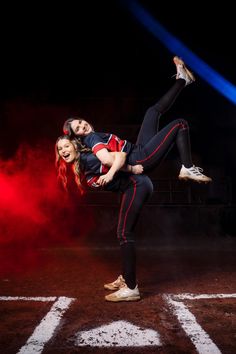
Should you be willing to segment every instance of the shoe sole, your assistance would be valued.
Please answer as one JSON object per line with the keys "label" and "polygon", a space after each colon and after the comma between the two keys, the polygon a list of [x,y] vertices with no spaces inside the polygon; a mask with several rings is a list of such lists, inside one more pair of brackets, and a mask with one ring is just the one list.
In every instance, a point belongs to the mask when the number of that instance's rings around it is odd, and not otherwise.
{"label": "shoe sole", "polygon": [[141,299],[140,295],[135,297],[119,298],[115,298],[111,299],[107,297],[105,297],[105,300],[111,302],[124,302],[133,301],[137,301]]}
{"label": "shoe sole", "polygon": [[182,65],[185,70],[193,82],[194,81],[196,80],[192,72],[189,71],[185,65],[184,61],[180,58],[176,56],[173,59],[175,65]]}
{"label": "shoe sole", "polygon": [[199,180],[187,177],[183,177],[179,176],[178,179],[180,180],[189,181],[187,180],[191,181],[189,180],[196,182],[200,184],[203,183],[207,184],[208,183],[212,182],[212,180],[207,181]]}

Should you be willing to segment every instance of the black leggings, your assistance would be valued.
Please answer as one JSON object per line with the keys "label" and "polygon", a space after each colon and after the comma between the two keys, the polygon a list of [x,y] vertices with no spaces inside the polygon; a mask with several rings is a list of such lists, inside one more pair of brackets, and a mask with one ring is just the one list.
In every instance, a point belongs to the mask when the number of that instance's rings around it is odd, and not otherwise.
{"label": "black leggings", "polygon": [[168,92],[154,105],[147,110],[134,148],[129,154],[126,162],[132,165],[138,164],[142,164],[145,171],[157,166],[172,146],[176,143],[180,156],[181,163],[187,167],[191,167],[192,165],[190,142],[188,123],[182,119],[175,120],[159,131],[159,120],[162,114],[166,112],[172,105],[179,94],[185,86],[185,80],[182,79],[178,79]]}
{"label": "black leggings", "polygon": [[[153,106],[148,109],[146,113],[137,139],[136,146],[128,156],[127,163],[132,164],[142,163],[145,170],[156,167],[162,158],[175,142],[179,150],[181,162],[187,167],[192,166],[188,125],[185,121],[180,119],[172,122],[160,131],[158,131],[159,127],[159,119],[164,112],[169,109],[185,85],[185,81],[179,78],[169,91]],[[136,224],[142,208],[144,204],[152,194],[153,188],[151,180],[146,175],[132,175],[128,177],[123,185],[122,195],[117,232],[118,239],[120,243],[122,256],[122,274],[128,287],[132,289],[136,286],[136,256],[134,230]]]}
{"label": "black leggings", "polygon": [[151,196],[153,191],[153,186],[150,178],[145,175],[131,175],[128,177],[126,176],[122,182],[121,190],[122,194],[119,216],[117,231],[117,236],[120,243],[122,256],[122,274],[129,288],[133,289],[136,285],[136,258],[135,243],[134,230],[143,206]]}
{"label": "black leggings", "polygon": [[135,242],[134,233],[134,229],[143,206],[148,199],[151,195],[153,191],[153,185],[149,177],[145,175],[131,175],[124,178],[124,182],[122,184],[122,195],[119,216],[117,231],[117,235],[120,245],[129,242]]}

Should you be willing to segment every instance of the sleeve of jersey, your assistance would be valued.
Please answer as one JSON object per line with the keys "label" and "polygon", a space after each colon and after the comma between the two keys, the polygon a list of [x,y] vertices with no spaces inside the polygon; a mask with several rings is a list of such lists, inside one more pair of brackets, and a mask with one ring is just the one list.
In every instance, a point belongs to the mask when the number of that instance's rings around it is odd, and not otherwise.
{"label": "sleeve of jersey", "polygon": [[87,176],[86,179],[87,184],[90,188],[95,189],[103,189],[103,187],[98,184],[97,183],[98,178],[99,180],[99,176]]}
{"label": "sleeve of jersey", "polygon": [[95,134],[94,134],[90,137],[89,138],[89,145],[92,149],[93,153],[95,154],[99,151],[104,148],[107,148],[107,143],[103,141],[101,137]]}

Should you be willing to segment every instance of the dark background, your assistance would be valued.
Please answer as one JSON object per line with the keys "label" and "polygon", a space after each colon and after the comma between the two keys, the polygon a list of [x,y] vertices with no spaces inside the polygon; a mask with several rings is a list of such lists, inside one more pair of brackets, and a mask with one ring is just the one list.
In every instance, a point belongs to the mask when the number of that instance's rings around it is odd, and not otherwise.
{"label": "dark background", "polygon": [[[125,5],[126,1],[84,1],[72,6],[64,3],[51,6],[42,3],[6,5],[1,10],[1,70],[0,91],[1,139],[0,150],[3,158],[12,158],[23,141],[32,146],[46,140],[50,141],[48,148],[52,152],[55,140],[60,135],[63,122],[71,115],[78,114],[92,121],[97,130],[104,130],[113,127],[114,132],[121,125],[126,137],[132,139],[131,126],[138,128],[146,109],[158,99],[172,83],[175,70],[172,60],[173,55],[134,18]],[[211,5],[206,9],[206,2],[175,2],[139,1],[170,33],[172,33],[203,60],[233,84],[236,84],[235,23],[233,6],[227,2]],[[236,117],[235,106],[213,89],[203,79],[197,77],[196,83],[186,88],[176,103],[167,114],[164,123],[173,118],[184,118],[188,120],[191,128],[192,150],[206,170],[231,179],[233,184],[236,170],[235,153],[235,139]]]}

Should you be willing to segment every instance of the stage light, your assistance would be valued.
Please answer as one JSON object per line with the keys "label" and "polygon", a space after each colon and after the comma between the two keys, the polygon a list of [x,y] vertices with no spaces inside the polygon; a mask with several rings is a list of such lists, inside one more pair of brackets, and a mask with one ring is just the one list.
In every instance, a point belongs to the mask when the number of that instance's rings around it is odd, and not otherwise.
{"label": "stage light", "polygon": [[197,74],[210,85],[224,96],[233,103],[236,104],[236,87],[228,81],[222,76],[214,70],[207,64],[189,49],[178,39],[164,28],[147,10],[136,1],[128,1],[124,3],[128,8],[131,12],[146,29],[151,33],[171,52],[175,55],[181,57],[188,66]]}

